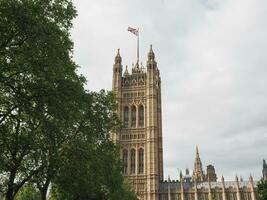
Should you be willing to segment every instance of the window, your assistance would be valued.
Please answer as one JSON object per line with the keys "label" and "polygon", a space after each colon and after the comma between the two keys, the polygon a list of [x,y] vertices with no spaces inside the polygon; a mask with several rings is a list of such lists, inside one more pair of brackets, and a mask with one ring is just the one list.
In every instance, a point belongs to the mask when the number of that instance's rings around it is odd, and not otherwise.
{"label": "window", "polygon": [[132,111],[131,109],[132,115],[132,126],[133,128],[136,127],[136,107],[134,106],[132,106]]}
{"label": "window", "polygon": [[248,200],[249,200],[253,199],[251,197],[251,193],[250,192],[246,193],[248,194]]}
{"label": "window", "polygon": [[127,174],[127,170],[128,160],[128,152],[125,148],[123,151],[123,162],[122,160],[123,164],[123,174]]}
{"label": "window", "polygon": [[124,119],[124,127],[128,127],[129,125],[129,108],[126,106],[124,109],[124,117],[123,115]]}
{"label": "window", "polygon": [[139,127],[144,127],[144,107],[141,105],[139,108]]}
{"label": "window", "polygon": [[130,170],[132,175],[133,174],[135,173],[135,160],[136,156],[135,153],[135,149],[132,149],[131,152],[131,170]]}
{"label": "window", "polygon": [[141,175],[144,171],[144,150],[143,149],[139,149],[139,156],[138,154],[139,158],[139,164],[138,171]]}
{"label": "window", "polygon": [[236,200],[237,200],[237,193],[233,193],[233,199]]}

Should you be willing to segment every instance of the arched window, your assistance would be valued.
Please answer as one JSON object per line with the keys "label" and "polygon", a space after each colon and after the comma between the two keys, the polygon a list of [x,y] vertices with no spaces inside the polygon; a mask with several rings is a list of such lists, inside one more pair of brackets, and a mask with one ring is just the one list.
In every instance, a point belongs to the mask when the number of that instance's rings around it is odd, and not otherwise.
{"label": "arched window", "polygon": [[133,128],[136,127],[136,107],[134,106],[133,105],[131,110],[132,116],[132,123],[131,124]]}
{"label": "arched window", "polygon": [[130,167],[131,171],[130,169],[131,174],[134,174],[135,172],[135,160],[136,156],[135,153],[135,149],[132,149],[131,152],[131,169]]}
{"label": "arched window", "polygon": [[144,107],[141,105],[139,108],[139,127],[144,127]]}
{"label": "arched window", "polygon": [[127,174],[127,170],[128,160],[128,152],[125,148],[123,151],[123,160],[122,158],[123,166],[123,174]]}
{"label": "arched window", "polygon": [[129,108],[126,106],[124,109],[124,117],[123,115],[124,119],[124,127],[128,127],[129,125]]}
{"label": "arched window", "polygon": [[139,156],[138,154],[139,162],[138,160],[139,165],[138,168],[138,172],[141,174],[143,174],[144,170],[144,150],[143,149],[139,149]]}

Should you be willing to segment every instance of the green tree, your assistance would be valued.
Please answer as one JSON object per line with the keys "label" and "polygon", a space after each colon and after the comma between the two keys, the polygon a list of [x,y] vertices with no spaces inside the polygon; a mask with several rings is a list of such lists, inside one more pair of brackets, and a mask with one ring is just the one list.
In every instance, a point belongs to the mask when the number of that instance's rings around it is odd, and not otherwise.
{"label": "green tree", "polygon": [[21,188],[21,189],[16,196],[15,200],[40,200],[41,198],[41,196],[39,192],[33,185],[29,184],[25,185]]}
{"label": "green tree", "polygon": [[[84,92],[83,88],[84,78],[77,75],[76,70],[77,67],[72,60],[72,51],[73,45],[69,37],[69,30],[72,24],[71,21],[76,15],[75,10],[70,0],[27,0],[23,1],[17,0],[0,0],[0,7],[0,115],[0,171],[3,181],[5,196],[7,200],[12,200],[21,187],[35,176],[42,174],[49,174],[42,172],[49,171],[53,171],[47,166],[54,162],[46,156],[48,151],[42,151],[49,147],[50,155],[55,155],[60,143],[65,139],[61,137],[58,139],[55,135],[43,134],[51,127],[58,129],[57,134],[67,132],[69,119],[76,114],[73,109],[80,103],[75,99],[80,96],[80,92]],[[61,130],[59,124],[67,125]],[[44,184],[46,191],[49,184]]]}
{"label": "green tree", "polygon": [[259,200],[266,200],[267,198],[267,180],[262,180],[258,183],[257,187],[257,191],[259,196]]}
{"label": "green tree", "polygon": [[79,200],[88,199],[130,199],[136,199],[134,194],[124,182],[121,173],[121,165],[118,152],[118,147],[110,141],[110,133],[117,124],[116,116],[114,111],[116,107],[113,94],[102,91],[99,93],[91,93],[91,105],[86,107],[84,114],[85,122],[76,133],[76,138],[66,145],[62,153],[63,164],[60,168],[54,183],[52,195],[55,199],[61,200],[66,199],[72,200],[73,199]]}
{"label": "green tree", "polygon": [[73,44],[71,40],[69,31],[76,13],[71,0],[0,0],[0,133],[0,179],[3,184],[3,190],[6,200],[12,200],[29,190],[25,185],[32,184],[40,190],[42,200],[46,199],[48,187],[52,182],[54,198],[59,199],[83,199],[87,198],[104,199],[135,199],[135,195],[123,181],[117,147],[110,141],[110,133],[118,124],[115,113],[116,106],[113,94],[102,91],[98,93],[90,93],[84,89],[85,78],[76,74],[77,66],[72,59]]}

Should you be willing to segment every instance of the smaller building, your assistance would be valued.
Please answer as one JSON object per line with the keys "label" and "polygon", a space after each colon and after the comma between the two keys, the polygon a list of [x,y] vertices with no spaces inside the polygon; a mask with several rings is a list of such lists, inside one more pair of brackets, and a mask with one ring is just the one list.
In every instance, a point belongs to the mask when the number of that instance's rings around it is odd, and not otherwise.
{"label": "smaller building", "polygon": [[[234,181],[225,181],[223,175],[220,180],[221,181],[217,181],[217,177],[214,165],[208,165],[205,173],[202,168],[202,164],[199,153],[198,146],[196,149],[196,154],[193,173],[191,177],[188,168],[184,176],[181,170],[180,173],[180,180],[171,180],[169,176],[168,181],[160,182],[159,193],[159,200],[258,200],[258,196],[256,190],[257,184],[256,180],[254,183],[252,176],[249,177],[249,180],[245,181],[241,177],[240,179],[236,176]],[[267,178],[266,177],[267,168],[264,160],[263,167],[263,177]]]}

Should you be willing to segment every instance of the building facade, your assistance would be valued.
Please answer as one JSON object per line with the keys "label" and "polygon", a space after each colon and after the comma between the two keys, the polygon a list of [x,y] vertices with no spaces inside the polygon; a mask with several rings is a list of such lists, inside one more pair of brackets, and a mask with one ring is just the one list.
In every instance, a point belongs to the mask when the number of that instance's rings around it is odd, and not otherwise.
{"label": "building facade", "polygon": [[[223,177],[218,182],[214,165],[207,165],[206,174],[203,170],[198,148],[196,148],[196,154],[193,172],[191,176],[187,168],[184,176],[181,171],[179,180],[170,180],[164,181],[163,170],[162,124],[161,93],[161,81],[160,74],[153,50],[151,45],[147,58],[146,68],[138,61],[133,65],[130,74],[128,66],[123,72],[122,59],[118,50],[113,67],[113,79],[112,86],[113,90],[116,94],[118,106],[117,110],[118,116],[123,124],[121,129],[111,134],[113,141],[121,145],[120,155],[123,165],[123,174],[138,196],[142,200],[239,200],[257,200],[256,187],[256,183],[250,175],[249,181],[245,181],[236,177],[234,181],[226,182]],[[266,178],[267,167],[262,171]]]}
{"label": "building facade", "polygon": [[154,53],[151,46],[148,56],[146,70],[138,61],[132,68],[132,74],[129,73],[127,67],[124,73],[122,71],[122,60],[118,49],[113,68],[113,90],[116,92],[118,105],[118,117],[123,123],[121,130],[113,134],[113,140],[121,145],[121,157],[123,164],[123,174],[135,190],[140,199],[144,199],[151,200],[158,199],[158,195],[159,183],[163,181],[163,162],[162,141],[161,96],[161,80]]}

